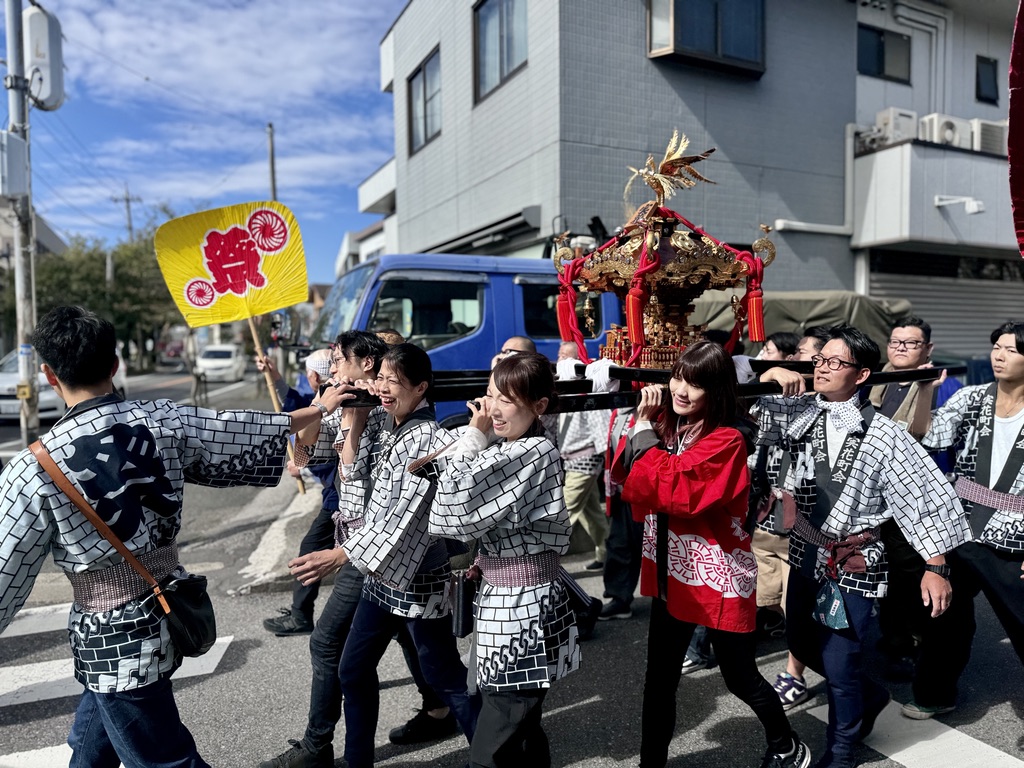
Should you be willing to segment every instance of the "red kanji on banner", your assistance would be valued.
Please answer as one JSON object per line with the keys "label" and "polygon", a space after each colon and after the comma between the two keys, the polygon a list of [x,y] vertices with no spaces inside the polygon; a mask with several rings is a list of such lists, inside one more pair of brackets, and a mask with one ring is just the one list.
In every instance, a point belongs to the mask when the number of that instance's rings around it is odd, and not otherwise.
{"label": "red kanji on banner", "polygon": [[266,279],[260,271],[262,257],[250,233],[245,228],[234,226],[226,232],[212,231],[208,233],[203,244],[203,254],[205,263],[213,280],[213,288],[219,295],[230,291],[238,295],[244,295],[249,285],[260,289],[266,284]]}

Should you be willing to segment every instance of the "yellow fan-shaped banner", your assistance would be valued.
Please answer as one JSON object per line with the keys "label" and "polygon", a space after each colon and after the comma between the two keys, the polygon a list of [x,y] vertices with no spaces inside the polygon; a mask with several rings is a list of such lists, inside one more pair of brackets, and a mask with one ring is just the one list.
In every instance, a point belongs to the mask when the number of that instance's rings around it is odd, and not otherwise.
{"label": "yellow fan-shaped banner", "polygon": [[308,299],[308,282],[304,252],[299,228],[290,210],[277,202],[250,202],[179,217],[164,224],[156,231],[155,244],[157,259],[167,287],[188,325],[194,327],[241,320],[304,302]]}

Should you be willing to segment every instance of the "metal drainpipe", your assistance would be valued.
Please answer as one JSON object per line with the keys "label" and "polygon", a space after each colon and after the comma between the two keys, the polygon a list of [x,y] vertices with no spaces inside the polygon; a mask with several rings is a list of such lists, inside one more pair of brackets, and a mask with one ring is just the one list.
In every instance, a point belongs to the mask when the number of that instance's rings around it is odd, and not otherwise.
{"label": "metal drainpipe", "polygon": [[827,234],[841,236],[850,236],[853,232],[854,186],[854,146],[856,133],[860,130],[867,130],[854,123],[848,123],[845,130],[844,197],[844,220],[842,225],[819,224],[787,219],[775,219],[774,226],[775,231],[788,231]]}

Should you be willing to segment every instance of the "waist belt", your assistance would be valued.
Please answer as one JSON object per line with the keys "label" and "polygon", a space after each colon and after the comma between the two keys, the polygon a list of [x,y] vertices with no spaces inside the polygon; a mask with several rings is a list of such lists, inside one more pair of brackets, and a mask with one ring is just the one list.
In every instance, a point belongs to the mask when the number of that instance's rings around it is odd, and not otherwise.
{"label": "waist belt", "polygon": [[[122,562],[104,569],[74,573],[65,571],[73,589],[74,601],[87,611],[94,612],[109,611],[130,601],[151,592],[152,588],[127,561]],[[176,542],[137,556],[138,561],[150,572],[155,580],[159,582],[172,573],[179,564]]]}
{"label": "waist belt", "polygon": [[962,499],[996,510],[1012,511],[1018,514],[1024,514],[1024,497],[1001,492],[993,490],[963,476],[958,476],[955,483],[955,489],[958,496]]}
{"label": "waist belt", "polygon": [[861,548],[865,545],[876,542],[880,539],[880,528],[875,528],[848,535],[842,539],[830,536],[811,524],[804,515],[797,513],[792,532],[812,545],[828,550],[830,566],[839,566],[847,573],[866,573],[866,565]]}
{"label": "waist belt", "polygon": [[498,587],[530,587],[554,581],[558,573],[560,555],[550,550],[537,554],[531,554],[509,557],[493,557],[479,554],[474,563],[481,569],[484,579],[489,583]]}

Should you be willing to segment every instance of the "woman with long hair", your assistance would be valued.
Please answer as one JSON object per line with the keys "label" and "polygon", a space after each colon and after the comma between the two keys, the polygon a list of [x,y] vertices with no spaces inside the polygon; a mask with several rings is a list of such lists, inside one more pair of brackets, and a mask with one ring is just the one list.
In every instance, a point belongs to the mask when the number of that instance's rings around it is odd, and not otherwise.
{"label": "woman with long hair", "polygon": [[482,695],[480,716],[470,750],[471,766],[491,768],[517,767],[546,768],[551,764],[548,743],[540,724],[542,704],[551,683],[579,667],[578,635],[565,587],[558,577],[559,557],[568,550],[571,527],[563,498],[561,463],[558,450],[545,434],[538,418],[550,408],[556,397],[550,363],[541,355],[525,353],[505,357],[493,368],[486,397],[470,402],[471,423],[443,462],[430,515],[431,534],[481,543],[476,563],[483,575],[474,608],[476,684]]}
{"label": "woman with long hair", "polygon": [[756,567],[745,528],[749,488],[746,442],[734,425],[739,411],[735,369],[731,359],[719,344],[702,340],[685,349],[673,368],[668,389],[658,385],[643,388],[635,423],[616,471],[624,480],[623,499],[633,505],[634,516],[645,521],[641,583],[641,594],[652,597],[641,729],[641,768],[658,768],[665,765],[676,721],[675,700],[686,650],[697,625],[707,627],[727,689],[750,706],[763,725],[768,744],[761,768],[807,768],[811,753],[791,729],[777,694],[759,672],[755,660],[755,596]]}

